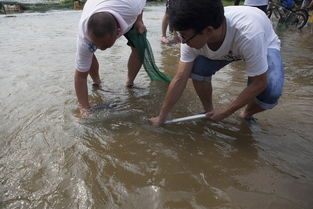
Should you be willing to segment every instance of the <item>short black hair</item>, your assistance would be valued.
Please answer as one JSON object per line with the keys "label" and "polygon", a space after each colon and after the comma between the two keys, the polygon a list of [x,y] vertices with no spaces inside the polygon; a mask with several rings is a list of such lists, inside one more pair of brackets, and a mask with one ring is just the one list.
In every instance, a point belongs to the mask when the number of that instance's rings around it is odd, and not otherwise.
{"label": "short black hair", "polygon": [[210,26],[216,29],[223,23],[225,17],[224,14],[224,8],[221,0],[171,0],[169,7],[169,21],[172,26],[174,30],[179,31],[185,30],[192,29],[196,32],[201,32],[205,27]]}
{"label": "short black hair", "polygon": [[100,38],[106,35],[113,35],[116,31],[117,27],[117,23],[113,15],[107,12],[98,12],[100,13],[96,13],[91,16],[88,21],[87,26],[88,33],[92,33],[95,37]]}

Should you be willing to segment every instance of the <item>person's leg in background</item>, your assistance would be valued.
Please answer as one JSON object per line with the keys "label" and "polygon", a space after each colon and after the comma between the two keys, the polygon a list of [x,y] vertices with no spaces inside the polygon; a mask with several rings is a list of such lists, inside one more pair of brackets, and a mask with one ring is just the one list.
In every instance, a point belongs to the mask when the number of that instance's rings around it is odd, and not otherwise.
{"label": "person's leg in background", "polygon": [[240,4],[240,0],[234,0],[234,5],[239,5]]}
{"label": "person's leg in background", "polygon": [[166,6],[166,10],[162,20],[162,34],[161,41],[166,44],[170,43],[169,42],[169,39],[168,39],[166,34],[168,25],[169,25],[169,15],[168,13],[169,1],[167,1]]}

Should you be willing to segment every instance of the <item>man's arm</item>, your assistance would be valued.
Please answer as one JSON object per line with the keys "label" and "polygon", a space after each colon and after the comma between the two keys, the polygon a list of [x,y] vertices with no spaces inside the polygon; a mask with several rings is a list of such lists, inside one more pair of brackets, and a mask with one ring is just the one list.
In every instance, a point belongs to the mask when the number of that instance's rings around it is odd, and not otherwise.
{"label": "man's arm", "polygon": [[247,39],[242,39],[242,41],[237,43],[240,47],[239,51],[245,61],[246,65],[246,71],[248,75],[250,74],[254,75],[260,73],[260,75],[254,76],[249,77],[250,83],[239,95],[232,103],[225,108],[219,109],[215,109],[207,113],[207,116],[213,120],[219,121],[227,117],[233,113],[240,108],[254,101],[256,96],[260,94],[267,86],[267,73],[263,71],[268,68],[267,57],[266,53],[267,49],[265,45],[264,33],[259,33],[254,36]]}
{"label": "man's arm", "polygon": [[[97,68],[98,67],[98,63],[96,57],[95,57],[93,52],[89,49],[89,42],[84,38],[79,37],[77,40],[77,47],[75,63],[76,68],[74,78],[74,84],[77,98],[80,108],[81,117],[83,117],[87,116],[89,108],[88,95],[87,78],[89,73],[93,71],[93,68]],[[92,46],[93,51],[94,49],[95,46]],[[93,74],[92,72],[91,75]]]}
{"label": "man's arm", "polygon": [[255,97],[258,95],[266,88],[267,84],[267,74],[266,72],[258,76],[250,77],[251,81],[250,85],[246,87],[232,103],[225,108],[223,109],[214,109],[214,110],[207,113],[207,116],[213,120],[217,121],[222,120],[222,119],[227,117],[233,113],[237,110],[251,102],[254,101]]}
{"label": "man's arm", "polygon": [[166,117],[170,111],[176,103],[181,96],[185,88],[192,69],[193,63],[194,62],[183,63],[185,62],[179,62],[179,64],[177,72],[170,84],[168,88],[167,93],[163,102],[160,112],[158,116],[150,119],[151,123],[154,125],[160,125],[165,122]]}
{"label": "man's arm", "polygon": [[90,107],[88,100],[88,95],[87,80],[88,72],[81,72],[77,70],[76,69],[75,75],[75,79],[74,77],[75,83],[75,89],[77,97],[80,107],[80,112],[82,117],[86,116]]}

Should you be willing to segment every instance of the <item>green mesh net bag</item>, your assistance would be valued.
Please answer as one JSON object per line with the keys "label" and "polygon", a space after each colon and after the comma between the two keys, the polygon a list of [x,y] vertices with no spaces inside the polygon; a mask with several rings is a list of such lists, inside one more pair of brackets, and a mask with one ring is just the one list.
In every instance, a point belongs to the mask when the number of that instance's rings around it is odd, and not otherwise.
{"label": "green mesh net bag", "polygon": [[151,80],[155,80],[169,82],[171,81],[171,78],[163,73],[159,71],[158,67],[156,66],[154,56],[149,42],[147,38],[146,37],[146,30],[143,34],[139,34],[136,30],[137,29],[132,29],[125,35],[131,40],[139,54],[140,58],[143,63],[144,68]]}

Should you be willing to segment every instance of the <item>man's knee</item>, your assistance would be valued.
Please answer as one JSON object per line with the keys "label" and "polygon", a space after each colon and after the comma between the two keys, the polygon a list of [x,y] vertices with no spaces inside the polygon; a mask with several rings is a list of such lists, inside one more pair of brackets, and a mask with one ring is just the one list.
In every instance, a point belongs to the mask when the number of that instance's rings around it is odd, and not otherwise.
{"label": "man's knee", "polygon": [[219,70],[229,63],[231,63],[229,61],[217,60],[212,60],[204,56],[200,55],[194,60],[193,66],[192,73],[190,77],[194,80],[202,81],[207,82],[211,82],[211,77]]}
{"label": "man's knee", "polygon": [[271,49],[268,52],[268,70],[267,75],[268,73],[267,85],[266,89],[259,95],[257,97],[257,101],[259,101],[260,106],[265,109],[270,109],[277,105],[278,101],[282,94],[284,82],[284,69],[282,63],[282,62],[279,50]]}
{"label": "man's knee", "polygon": [[192,73],[204,76],[207,76],[211,74],[205,69],[208,69],[209,63],[209,62],[208,58],[207,58],[203,56],[198,56],[194,61],[193,66]]}
{"label": "man's knee", "polygon": [[257,96],[257,100],[259,101],[259,105],[264,109],[271,109],[278,104],[278,101],[282,94],[283,86],[283,77],[280,77],[280,79],[273,79],[273,77],[269,77],[268,79],[268,83],[266,88],[261,94]]}

